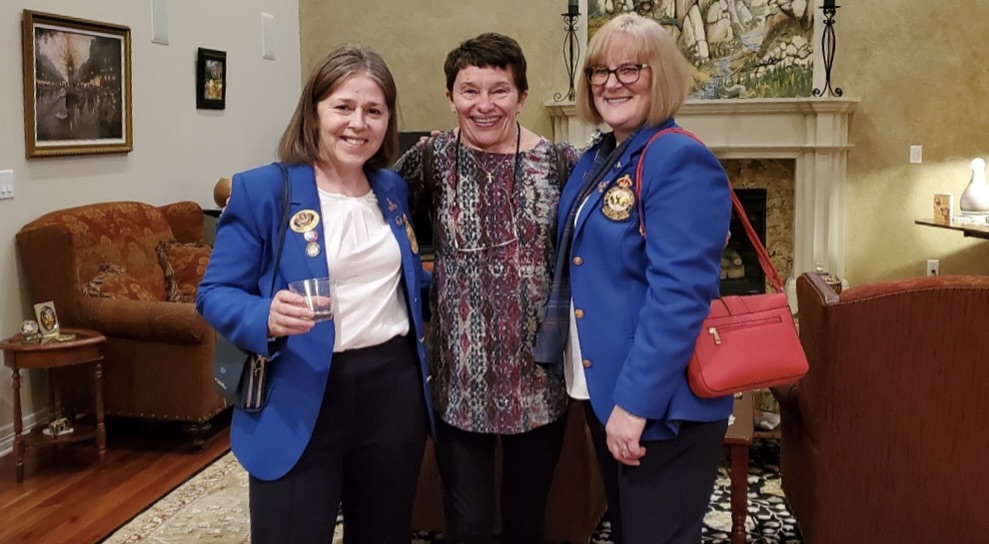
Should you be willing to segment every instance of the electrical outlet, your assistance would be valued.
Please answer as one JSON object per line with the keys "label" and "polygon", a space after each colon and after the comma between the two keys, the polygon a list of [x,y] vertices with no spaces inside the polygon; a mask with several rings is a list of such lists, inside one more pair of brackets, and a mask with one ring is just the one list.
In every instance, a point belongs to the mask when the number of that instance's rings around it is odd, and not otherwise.
{"label": "electrical outlet", "polygon": [[926,267],[926,276],[939,276],[939,259],[928,259]]}

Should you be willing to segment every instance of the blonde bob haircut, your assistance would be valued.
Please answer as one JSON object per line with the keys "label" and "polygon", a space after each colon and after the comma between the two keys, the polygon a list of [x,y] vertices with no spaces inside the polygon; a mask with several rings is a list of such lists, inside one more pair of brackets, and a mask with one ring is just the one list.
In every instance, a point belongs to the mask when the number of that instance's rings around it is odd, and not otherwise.
{"label": "blonde bob haircut", "polygon": [[651,77],[651,103],[646,123],[651,126],[658,125],[675,114],[686,100],[690,82],[689,66],[672,35],[653,19],[631,13],[620,15],[610,20],[597,31],[589,43],[576,95],[576,103],[581,120],[594,125],[602,124],[603,120],[595,105],[591,88],[586,72],[587,68],[602,66],[607,55],[614,47],[623,47],[618,40],[622,38],[629,39],[628,48],[632,58],[623,59],[624,62],[648,64]]}
{"label": "blonde bob haircut", "polygon": [[397,111],[397,91],[393,76],[381,56],[371,48],[353,44],[345,44],[331,51],[315,68],[304,86],[295,111],[279,142],[276,155],[282,162],[314,165],[323,160],[319,136],[319,117],[317,105],[352,76],[363,75],[375,81],[381,89],[385,99],[389,117],[388,124],[381,147],[365,164],[365,168],[376,169],[389,167],[397,157],[398,148]]}

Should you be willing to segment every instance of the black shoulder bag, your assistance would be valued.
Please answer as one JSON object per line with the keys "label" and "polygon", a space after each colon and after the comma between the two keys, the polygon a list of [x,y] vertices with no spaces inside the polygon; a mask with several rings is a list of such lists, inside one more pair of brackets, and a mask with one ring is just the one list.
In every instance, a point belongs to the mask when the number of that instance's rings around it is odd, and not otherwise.
{"label": "black shoulder bag", "polygon": [[[217,343],[213,366],[213,376],[216,389],[225,399],[227,403],[247,412],[258,412],[266,405],[268,398],[269,381],[267,375],[267,366],[270,359],[263,355],[255,353],[247,354],[245,360],[245,352],[221,335],[217,335]],[[283,203],[270,290],[274,290],[278,264],[281,256],[290,208],[291,192],[287,171],[284,164],[278,163],[282,173],[283,193]]]}

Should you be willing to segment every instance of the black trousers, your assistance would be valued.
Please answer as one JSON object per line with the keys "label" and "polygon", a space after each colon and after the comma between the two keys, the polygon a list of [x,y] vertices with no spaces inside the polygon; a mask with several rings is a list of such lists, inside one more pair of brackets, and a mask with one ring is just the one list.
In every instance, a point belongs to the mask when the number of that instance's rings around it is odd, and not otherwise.
{"label": "black trousers", "polygon": [[507,544],[542,544],[546,506],[555,468],[562,446],[566,423],[565,416],[556,421],[524,433],[512,435],[468,432],[440,422],[435,446],[438,466],[443,486],[447,541],[451,544],[486,544],[494,542],[495,508],[495,444],[499,438],[502,446],[502,472],[500,502],[501,520],[501,542]]}
{"label": "black trousers", "polygon": [[612,539],[615,544],[696,544],[701,541],[703,518],[707,512],[723,450],[723,441],[727,426],[727,420],[712,422],[683,422],[677,437],[671,440],[645,441],[641,443],[647,450],[638,467],[630,467],[617,462],[607,448],[605,428],[594,413],[589,402],[584,401],[584,406],[603,480],[608,503],[608,518],[611,522]]}
{"label": "black trousers", "polygon": [[[397,337],[377,346],[334,354],[327,386],[311,440],[296,466],[280,479],[270,482],[250,477],[250,517],[253,544],[331,544],[338,508],[342,500],[345,523],[344,541],[348,544],[409,544],[413,504],[429,424],[414,347],[407,337]],[[278,443],[266,447],[278,448]]]}

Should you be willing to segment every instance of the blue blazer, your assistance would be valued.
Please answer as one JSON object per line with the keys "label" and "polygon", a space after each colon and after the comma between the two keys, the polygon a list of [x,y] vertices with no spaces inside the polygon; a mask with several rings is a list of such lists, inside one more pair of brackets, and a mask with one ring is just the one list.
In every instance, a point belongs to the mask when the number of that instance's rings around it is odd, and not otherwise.
{"label": "blue blazer", "polygon": [[[230,200],[219,220],[214,250],[197,295],[196,308],[217,331],[244,350],[271,355],[267,334],[267,320],[274,293],[269,291],[273,274],[277,272],[274,291],[285,289],[289,282],[306,278],[328,276],[324,238],[318,240],[322,252],[315,259],[306,256],[304,236],[286,228],[283,252],[277,267],[274,261],[282,203],[282,174],[277,165],[272,164],[234,175]],[[268,403],[260,413],[247,413],[235,408],[231,426],[231,445],[236,456],[250,474],[265,481],[283,477],[296,463],[309,442],[324,394],[332,360],[335,335],[332,321],[317,323],[308,334],[291,336],[278,344],[278,356],[269,367],[271,383]],[[407,185],[397,174],[386,170],[368,170],[367,174],[386,222],[390,225],[402,254],[402,271],[408,312],[412,322],[409,334],[416,334],[422,391],[429,414],[433,414],[425,355],[420,286],[423,272],[417,250],[413,248],[404,223],[412,218],[407,205]],[[290,165],[291,204],[289,217],[301,210],[321,210],[313,167],[306,165]],[[404,414],[395,414],[397,426]]]}
{"label": "blue blazer", "polygon": [[[633,195],[636,164],[648,139],[660,129],[676,126],[672,119],[659,126],[643,128],[633,135],[621,158],[589,194],[575,225],[569,263],[571,290],[584,369],[592,407],[600,420],[606,423],[616,403],[631,413],[648,419],[642,440],[658,440],[676,437],[680,421],[714,421],[726,419],[732,410],[732,398],[703,399],[692,394],[684,373],[703,319],[709,314],[710,301],[718,296],[720,259],[729,225],[731,205],[727,176],[715,155],[704,146],[683,134],[665,133],[650,146],[645,158],[641,194],[631,206],[619,204],[617,218],[610,218],[603,213],[607,193],[631,179]],[[581,186],[597,161],[600,142],[582,155],[561,195],[558,232],[563,233],[568,210],[576,205]],[[643,211],[646,238],[640,234],[639,204]]]}

